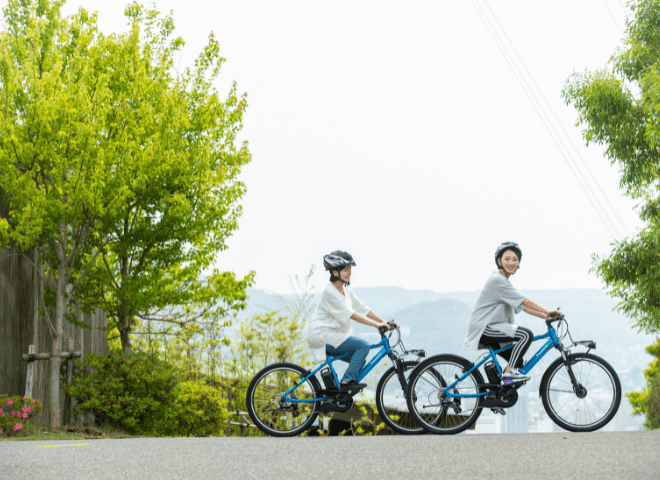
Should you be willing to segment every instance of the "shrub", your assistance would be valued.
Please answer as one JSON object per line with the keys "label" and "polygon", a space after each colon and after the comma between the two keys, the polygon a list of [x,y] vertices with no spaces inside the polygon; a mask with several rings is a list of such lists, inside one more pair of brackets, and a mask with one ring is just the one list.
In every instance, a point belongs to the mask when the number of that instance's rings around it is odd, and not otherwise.
{"label": "shrub", "polygon": [[168,411],[167,422],[162,429],[165,434],[183,436],[201,436],[218,435],[225,429],[228,416],[228,412],[223,406],[226,401],[217,390],[207,385],[188,381],[178,384],[173,392],[175,397]]}
{"label": "shrub", "polygon": [[43,405],[40,401],[27,397],[23,397],[17,396],[9,397],[5,395],[0,395],[0,436],[12,436],[21,434],[24,425],[41,411]]}
{"label": "shrub", "polygon": [[625,393],[633,408],[633,415],[646,415],[645,428],[650,429],[660,429],[660,337],[655,343],[646,347],[646,352],[654,357],[649,364],[649,368],[644,371],[644,375],[647,381],[647,387],[638,392],[631,392]]}
{"label": "shrub", "polygon": [[[120,351],[115,351],[106,356],[92,354],[86,356],[81,368],[76,368],[71,386],[64,388],[79,402],[74,408],[74,415],[94,413],[96,421],[106,422],[132,433],[147,434],[158,434],[160,424],[173,400],[173,393],[176,383],[174,368],[165,362],[142,353],[126,354]],[[89,374],[84,373],[91,370]]]}
{"label": "shrub", "polygon": [[131,433],[150,435],[202,436],[219,435],[225,428],[228,414],[224,406],[225,401],[218,390],[202,383],[186,382],[177,384],[175,367],[159,359],[140,352],[127,354],[117,350],[107,355],[87,355],[84,362],[75,364],[72,386],[64,388],[79,402],[74,408],[74,414],[79,415],[94,413],[96,421],[109,424]]}
{"label": "shrub", "polygon": [[648,385],[648,407],[645,424],[644,425],[647,429],[652,430],[660,429],[660,374],[657,375],[649,380]]}

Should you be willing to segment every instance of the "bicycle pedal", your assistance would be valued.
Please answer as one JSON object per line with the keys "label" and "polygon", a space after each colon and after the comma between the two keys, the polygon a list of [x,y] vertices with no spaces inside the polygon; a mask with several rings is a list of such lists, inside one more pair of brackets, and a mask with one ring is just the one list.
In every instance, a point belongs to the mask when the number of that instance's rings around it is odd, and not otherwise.
{"label": "bicycle pedal", "polygon": [[506,413],[503,409],[497,408],[491,408],[491,411],[495,414],[500,414],[504,416],[506,415]]}

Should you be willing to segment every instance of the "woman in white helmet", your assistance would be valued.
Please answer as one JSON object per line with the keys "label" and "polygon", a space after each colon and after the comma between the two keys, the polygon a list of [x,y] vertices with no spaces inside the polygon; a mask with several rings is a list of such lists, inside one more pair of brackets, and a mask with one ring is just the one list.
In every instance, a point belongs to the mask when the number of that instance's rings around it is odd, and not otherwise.
{"label": "woman in white helmet", "polygon": [[515,347],[499,354],[509,362],[502,375],[502,385],[511,385],[516,382],[529,380],[529,376],[520,374],[518,370],[523,364],[523,357],[532,342],[533,334],[529,329],[514,324],[514,315],[524,310],[527,313],[547,320],[550,314],[562,315],[559,311],[551,311],[542,307],[523,295],[508,280],[518,269],[523,253],[516,242],[504,242],[496,250],[495,259],[498,270],[489,277],[472,310],[468,332],[463,349],[470,350],[491,347],[496,351],[513,342],[517,342]]}
{"label": "woman in white helmet", "polygon": [[326,269],[331,273],[330,282],[322,294],[321,300],[307,326],[307,341],[314,356],[318,361],[325,361],[326,355],[335,356],[350,353],[341,360],[350,363],[341,381],[340,390],[352,390],[366,387],[366,384],[357,383],[357,375],[366,362],[366,358],[369,352],[369,343],[352,335],[351,320],[371,326],[389,328],[388,324],[361,302],[349,287],[351,272],[351,267],[357,265],[349,253],[338,250],[324,256],[323,262]]}

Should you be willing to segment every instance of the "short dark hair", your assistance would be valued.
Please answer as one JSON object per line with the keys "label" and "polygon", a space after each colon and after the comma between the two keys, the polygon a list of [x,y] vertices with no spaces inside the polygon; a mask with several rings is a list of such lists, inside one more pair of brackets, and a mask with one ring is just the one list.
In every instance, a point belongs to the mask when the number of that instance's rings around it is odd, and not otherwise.
{"label": "short dark hair", "polygon": [[333,272],[337,270],[338,274],[345,268],[347,267],[345,265],[344,267],[331,270],[330,273],[331,273],[330,278],[330,283],[332,283],[336,281],[340,281],[342,279],[338,276],[335,276]]}

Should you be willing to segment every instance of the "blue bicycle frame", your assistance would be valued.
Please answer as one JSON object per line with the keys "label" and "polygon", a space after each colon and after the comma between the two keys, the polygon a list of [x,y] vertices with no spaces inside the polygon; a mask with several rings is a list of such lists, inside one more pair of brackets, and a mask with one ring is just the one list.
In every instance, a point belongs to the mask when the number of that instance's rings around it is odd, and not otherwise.
{"label": "blue bicycle frame", "polygon": [[[473,394],[465,394],[451,393],[448,391],[465,379],[472,371],[478,368],[491,358],[500,376],[502,375],[502,371],[495,354],[514,348],[515,342],[501,349],[496,351],[489,347],[489,354],[484,357],[481,361],[466,372],[459,378],[445,388],[443,392],[447,397],[462,398],[486,396],[489,392]],[[540,361],[550,348],[560,345],[555,329],[551,326],[548,326],[548,332],[542,335],[533,337],[532,342],[548,338],[548,340],[537,352],[520,370],[520,373],[525,374],[531,371],[536,364]]]}
{"label": "blue bicycle frame", "polygon": [[[282,400],[290,403],[315,402],[325,400],[327,397],[316,398],[312,399],[306,399],[288,398],[289,393],[290,394],[303,383],[317,372],[327,365],[330,369],[336,385],[339,385],[338,377],[332,363],[349,355],[349,353],[345,353],[341,355],[333,357],[327,357],[326,361],[299,382],[293,387],[283,394]],[[381,347],[380,351],[359,371],[357,379],[358,382],[365,378],[384,356],[392,353],[388,338],[384,335],[380,342],[369,346],[370,350]]]}

